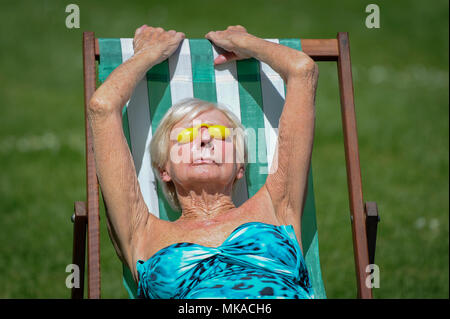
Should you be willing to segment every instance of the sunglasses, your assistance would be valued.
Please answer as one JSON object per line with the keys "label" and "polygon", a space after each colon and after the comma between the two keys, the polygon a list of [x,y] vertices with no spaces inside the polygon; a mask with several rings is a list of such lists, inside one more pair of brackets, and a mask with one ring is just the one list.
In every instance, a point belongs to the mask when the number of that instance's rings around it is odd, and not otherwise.
{"label": "sunglasses", "polygon": [[177,139],[179,143],[188,143],[193,141],[198,135],[198,129],[202,127],[207,127],[209,134],[212,138],[225,140],[230,134],[230,129],[222,125],[211,125],[203,123],[193,127],[183,129],[178,135]]}

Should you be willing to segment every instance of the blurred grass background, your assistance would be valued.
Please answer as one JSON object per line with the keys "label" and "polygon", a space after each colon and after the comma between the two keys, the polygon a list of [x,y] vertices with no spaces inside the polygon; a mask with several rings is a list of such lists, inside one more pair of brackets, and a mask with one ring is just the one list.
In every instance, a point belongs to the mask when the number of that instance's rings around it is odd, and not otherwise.
{"label": "blurred grass background", "polygon": [[[363,188],[365,201],[377,201],[381,220],[378,231],[376,262],[380,269],[380,288],[374,290],[374,298],[449,298],[449,252],[448,141],[449,137],[448,62],[448,1],[379,1],[381,24],[379,29],[365,28],[365,7],[373,1],[228,1],[224,2],[190,1],[16,1],[2,0],[0,4],[0,103],[1,107],[0,128],[0,298],[69,298],[70,290],[65,287],[66,266],[71,263],[73,201],[85,199],[82,54],[81,43],[83,31],[95,31],[96,37],[133,37],[136,27],[145,24],[183,31],[189,38],[199,38],[209,31],[225,29],[229,25],[240,24],[259,37],[332,38],[339,31],[348,31],[350,36]],[[356,287],[336,65],[321,61],[317,103],[316,135],[313,156],[314,179],[322,270],[328,298],[355,298]],[[102,210],[102,297],[107,298],[127,298],[121,277],[121,266],[108,237]],[[73,2],[80,7],[81,29],[67,29],[65,7]]]}

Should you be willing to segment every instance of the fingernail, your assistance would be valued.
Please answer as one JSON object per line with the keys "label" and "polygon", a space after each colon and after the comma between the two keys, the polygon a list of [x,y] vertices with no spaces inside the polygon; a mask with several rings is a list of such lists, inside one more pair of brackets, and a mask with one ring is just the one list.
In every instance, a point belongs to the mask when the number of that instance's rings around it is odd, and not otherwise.
{"label": "fingernail", "polygon": [[215,64],[220,64],[226,62],[226,58],[222,55],[220,55],[215,59],[214,63],[215,61]]}

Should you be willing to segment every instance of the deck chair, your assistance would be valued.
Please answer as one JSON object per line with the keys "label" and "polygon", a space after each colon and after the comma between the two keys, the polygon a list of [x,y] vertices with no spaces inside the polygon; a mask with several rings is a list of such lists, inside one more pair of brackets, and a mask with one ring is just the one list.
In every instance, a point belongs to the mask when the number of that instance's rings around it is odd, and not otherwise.
{"label": "deck chair", "polygon": [[[233,200],[237,207],[257,192],[264,184],[272,161],[277,135],[278,122],[284,102],[285,86],[280,76],[266,64],[253,59],[242,60],[215,67],[212,62],[220,50],[205,39],[185,39],[175,53],[168,59],[150,69],[137,86],[132,96],[123,109],[123,130],[133,157],[140,186],[145,201],[150,211],[158,217],[170,221],[176,220],[180,214],[172,209],[162,194],[161,186],[153,174],[150,164],[149,142],[161,119],[171,105],[187,97],[194,97],[218,103],[230,109],[241,121],[246,128],[254,128],[257,133],[259,128],[264,128],[249,142],[256,143],[256,152],[250,155],[245,177],[239,181]],[[359,160],[353,99],[353,91],[348,40],[348,33],[339,33],[337,39],[308,40],[304,39],[267,39],[299,50],[303,50],[316,61],[337,61],[339,73],[351,215],[357,279],[357,297],[362,298],[372,298],[371,285],[366,285],[367,265],[373,264],[378,216],[376,203],[370,202],[363,206]],[[88,298],[100,298],[99,189],[95,171],[90,128],[86,118],[87,202],[75,202],[73,263],[80,266],[81,285],[72,289],[72,298],[82,298],[84,290],[85,241],[87,233]],[[132,38],[95,38],[93,32],[83,32],[83,46],[85,89],[85,108],[96,87],[96,61],[98,61],[98,81],[103,82],[114,69],[133,55]],[[303,252],[316,298],[326,298],[321,272],[313,186],[312,168],[310,168],[306,201],[302,221],[302,236]],[[123,264],[123,283],[131,298],[135,298],[137,290],[129,269]]]}

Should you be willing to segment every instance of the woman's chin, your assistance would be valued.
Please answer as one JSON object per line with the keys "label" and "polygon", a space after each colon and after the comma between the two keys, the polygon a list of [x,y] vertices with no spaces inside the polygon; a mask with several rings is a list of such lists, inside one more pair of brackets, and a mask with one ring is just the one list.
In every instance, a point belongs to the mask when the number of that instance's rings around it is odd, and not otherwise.
{"label": "woman's chin", "polygon": [[189,184],[194,183],[207,183],[209,182],[222,184],[227,182],[232,179],[233,175],[235,172],[234,164],[222,163],[218,163],[214,161],[206,161],[202,162],[198,161],[199,162],[193,162],[183,165],[172,172],[172,175],[176,177],[175,179],[181,183],[185,183]]}
{"label": "woman's chin", "polygon": [[221,179],[224,173],[221,169],[219,164],[214,163],[205,163],[201,164],[191,164],[189,171],[187,173],[189,181],[199,181],[203,182],[208,181],[217,181]]}
{"label": "woman's chin", "polygon": [[191,163],[189,170],[190,170],[189,175],[193,176],[204,177],[208,176],[212,177],[218,173],[219,171],[219,165],[215,163],[193,163],[192,165]]}

